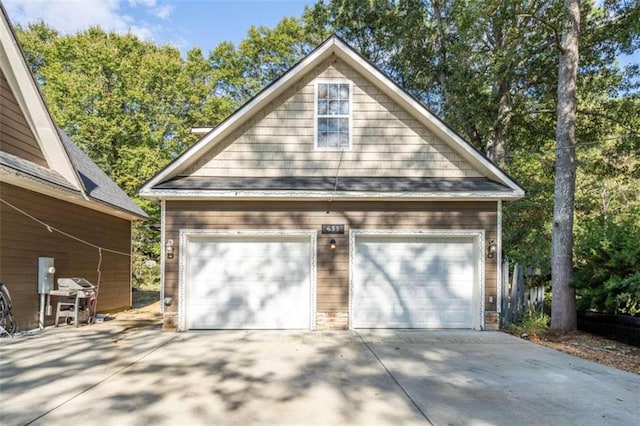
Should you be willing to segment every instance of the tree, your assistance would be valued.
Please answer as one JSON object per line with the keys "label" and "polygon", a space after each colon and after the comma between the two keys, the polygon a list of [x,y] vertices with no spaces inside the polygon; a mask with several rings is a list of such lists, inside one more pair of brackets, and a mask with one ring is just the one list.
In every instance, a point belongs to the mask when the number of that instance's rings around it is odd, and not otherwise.
{"label": "tree", "polygon": [[209,55],[209,60],[216,77],[216,95],[232,101],[238,107],[288,70],[314,48],[315,44],[310,32],[305,31],[299,20],[292,18],[283,18],[273,29],[262,26],[250,28],[245,39],[240,42],[238,48],[229,42],[224,42],[217,46]]}
{"label": "tree", "polygon": [[552,307],[551,328],[562,330],[576,330],[577,324],[575,289],[572,284],[573,272],[573,234],[576,162],[575,146],[576,142],[575,128],[576,124],[577,94],[577,79],[579,56],[580,12],[578,0],[565,0],[563,31],[559,60],[558,83],[556,153],[553,232],[552,237]]}
{"label": "tree", "polygon": [[615,221],[609,218],[602,221],[598,219],[593,223],[589,223],[589,232],[576,242],[576,261],[575,282],[576,290],[579,294],[578,303],[579,308],[583,310],[594,310],[598,312],[619,313],[634,315],[640,313],[640,271],[637,263],[640,256],[640,227],[637,222],[637,217],[640,211],[636,210],[630,214],[620,217]]}

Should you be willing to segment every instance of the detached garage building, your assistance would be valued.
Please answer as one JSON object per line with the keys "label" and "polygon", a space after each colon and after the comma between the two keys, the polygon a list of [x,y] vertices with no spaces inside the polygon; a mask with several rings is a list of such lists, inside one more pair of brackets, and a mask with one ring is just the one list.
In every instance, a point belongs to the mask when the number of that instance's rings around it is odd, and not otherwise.
{"label": "detached garage building", "polygon": [[166,330],[214,329],[461,328],[474,329],[497,328],[502,201],[522,198],[524,190],[423,106],[338,38],[332,37],[205,136],[144,186],[141,195],[161,201],[162,221],[164,325]]}

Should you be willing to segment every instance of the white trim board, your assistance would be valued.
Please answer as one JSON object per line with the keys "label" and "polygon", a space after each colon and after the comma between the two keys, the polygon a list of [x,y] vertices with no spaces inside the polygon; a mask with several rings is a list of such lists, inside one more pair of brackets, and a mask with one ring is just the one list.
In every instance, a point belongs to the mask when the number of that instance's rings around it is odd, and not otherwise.
{"label": "white trim board", "polygon": [[27,176],[14,174],[6,171],[0,166],[0,182],[40,194],[68,202],[76,205],[123,219],[131,221],[144,219],[139,216],[124,210],[119,209],[97,199],[86,197],[79,191],[59,186]]}
{"label": "white trim board", "polygon": [[213,230],[191,229],[180,229],[179,244],[177,248],[179,253],[178,302],[178,331],[187,331],[187,320],[186,303],[188,295],[187,292],[187,252],[186,248],[188,243],[196,239],[202,239],[220,237],[262,237],[278,236],[289,237],[307,237],[310,245],[310,307],[309,330],[315,330],[316,326],[317,282],[317,230]]}
{"label": "white trim board", "polygon": [[216,190],[144,190],[139,193],[143,196],[154,199],[176,200],[215,199],[226,200],[230,199],[243,200],[263,199],[282,200],[325,200],[329,199],[354,200],[385,200],[434,201],[481,201],[514,200],[522,198],[510,192],[506,193],[497,191],[493,192],[488,191],[482,192],[467,191],[447,192],[389,192],[349,191],[291,191],[265,190],[261,191],[235,190],[222,191]]}
{"label": "white trim board", "polygon": [[502,273],[503,275],[502,260],[502,227],[503,205],[501,199],[497,203],[497,238],[496,242],[497,246],[496,267],[496,311],[500,316],[502,309],[502,292],[503,280]]}
{"label": "white trim board", "polygon": [[[160,261],[160,299],[161,313],[164,314],[166,309],[165,302],[165,277],[166,255],[166,250],[165,246],[166,242],[166,236],[165,232],[166,226],[166,201],[162,200],[160,203],[160,216],[161,220],[160,227],[161,246]],[[178,301],[173,301],[174,303]]]}
{"label": "white trim board", "polygon": [[0,8],[2,17],[0,19],[0,66],[5,77],[44,156],[50,168],[58,173],[73,186],[84,194],[80,178],[72,164],[39,90],[15,38],[3,8]]}
{"label": "white trim board", "polygon": [[478,330],[484,330],[484,312],[485,308],[484,297],[485,291],[484,287],[485,279],[485,230],[479,230],[365,230],[351,229],[349,235],[349,329],[353,329],[353,314],[354,310],[353,291],[355,262],[356,238],[360,237],[375,236],[402,237],[424,237],[425,239],[437,237],[457,239],[455,238],[472,238],[474,245],[474,264],[476,272],[474,279],[474,293],[472,298],[473,312],[473,329]]}

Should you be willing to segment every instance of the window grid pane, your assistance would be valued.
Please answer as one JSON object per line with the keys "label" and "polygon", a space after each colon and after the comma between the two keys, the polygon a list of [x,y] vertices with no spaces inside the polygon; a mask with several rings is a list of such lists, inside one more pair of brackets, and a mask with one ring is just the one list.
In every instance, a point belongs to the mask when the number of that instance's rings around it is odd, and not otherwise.
{"label": "window grid pane", "polygon": [[349,84],[340,84],[322,83],[318,85],[317,108],[317,146],[321,148],[349,148],[349,138],[350,88]]}
{"label": "window grid pane", "polygon": [[327,84],[319,84],[318,87],[318,99],[326,100],[327,98]]}

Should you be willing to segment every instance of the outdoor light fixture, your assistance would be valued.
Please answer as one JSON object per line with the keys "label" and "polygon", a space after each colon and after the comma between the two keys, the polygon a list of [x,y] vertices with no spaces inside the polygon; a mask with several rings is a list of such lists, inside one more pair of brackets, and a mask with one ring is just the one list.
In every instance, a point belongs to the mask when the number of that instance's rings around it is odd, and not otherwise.
{"label": "outdoor light fixture", "polygon": [[330,242],[330,249],[333,251],[335,251],[337,246],[335,239],[331,239]]}
{"label": "outdoor light fixture", "polygon": [[494,258],[495,255],[497,251],[497,246],[495,242],[495,240],[489,240],[489,244],[487,250],[487,257],[490,258]]}
{"label": "outdoor light fixture", "polygon": [[166,243],[166,253],[167,259],[173,259],[174,257],[174,242],[172,239],[168,239]]}

